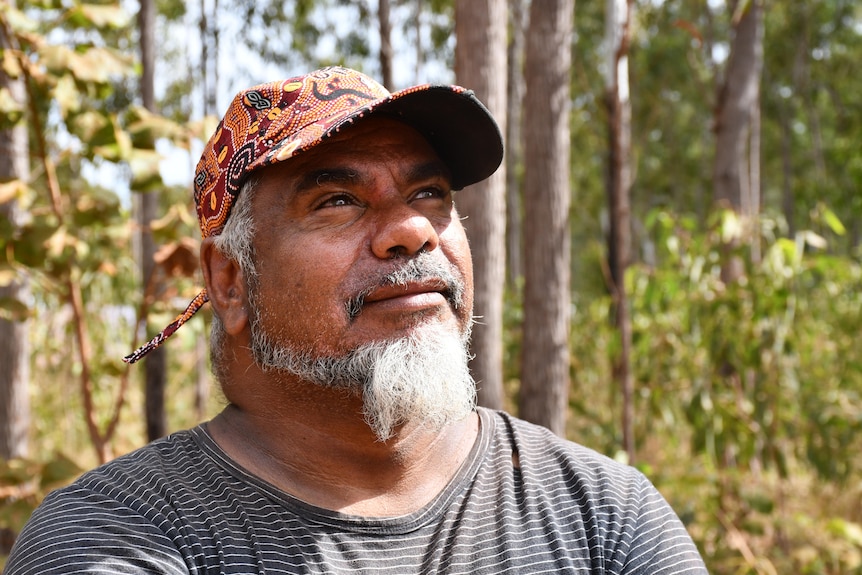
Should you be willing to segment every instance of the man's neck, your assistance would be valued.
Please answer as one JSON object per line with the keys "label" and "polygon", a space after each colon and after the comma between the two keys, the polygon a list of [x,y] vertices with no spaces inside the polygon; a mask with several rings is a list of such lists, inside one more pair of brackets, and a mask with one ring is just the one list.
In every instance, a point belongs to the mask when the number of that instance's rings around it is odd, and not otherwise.
{"label": "man's neck", "polygon": [[290,393],[282,389],[281,397],[290,398],[282,402],[264,401],[264,397],[246,407],[232,404],[208,424],[209,431],[225,452],[251,473],[305,502],[320,507],[360,516],[378,517],[403,515],[418,510],[430,501],[446,487],[470,453],[478,434],[479,418],[474,412],[463,420],[435,430],[408,424],[398,429],[393,437],[385,442],[377,439],[363,419],[360,398],[342,390],[304,389],[305,393]]}

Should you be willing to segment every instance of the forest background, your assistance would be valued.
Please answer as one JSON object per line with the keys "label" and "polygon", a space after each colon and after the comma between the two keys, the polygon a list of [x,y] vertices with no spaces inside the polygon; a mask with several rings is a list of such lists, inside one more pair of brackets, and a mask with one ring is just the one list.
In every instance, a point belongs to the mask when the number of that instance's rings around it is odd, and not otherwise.
{"label": "forest background", "polygon": [[0,564],[20,527],[47,491],[68,482],[84,469],[212,416],[222,404],[207,367],[207,317],[195,319],[143,366],[127,367],[120,358],[172,319],[198,289],[196,224],[189,186],[197,155],[231,96],[242,87],[333,63],[364,70],[394,90],[418,82],[456,82],[475,89],[507,131],[507,163],[491,181],[460,196],[480,280],[475,371],[483,404],[505,408],[645,471],[682,517],[713,573],[862,573],[862,349],[856,338],[862,324],[862,153],[862,6],[851,0],[612,0],[576,4],[571,0],[226,0],[176,1],[0,0],[0,484]]}

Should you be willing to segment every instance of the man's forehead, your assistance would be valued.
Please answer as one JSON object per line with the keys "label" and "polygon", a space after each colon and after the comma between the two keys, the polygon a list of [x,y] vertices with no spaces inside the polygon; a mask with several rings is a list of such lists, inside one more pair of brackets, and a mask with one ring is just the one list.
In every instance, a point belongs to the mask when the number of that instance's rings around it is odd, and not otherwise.
{"label": "man's forehead", "polygon": [[451,171],[421,134],[408,125],[396,120],[385,118],[375,118],[336,135],[311,150],[283,162],[260,169],[259,178],[264,179],[274,178],[299,180],[299,185],[305,187],[326,182],[360,182],[366,179],[375,165],[384,162],[401,177],[410,181],[439,178],[451,181]]}
{"label": "man's forehead", "polygon": [[[291,166],[286,162],[282,165],[272,166],[261,170],[259,183],[271,182],[296,194],[312,191],[326,185],[333,184],[352,186],[370,185],[373,180],[373,165],[367,162],[361,163],[334,163],[334,158],[328,163],[322,163],[317,166]],[[406,183],[415,183],[436,181],[443,182],[448,186],[451,181],[450,171],[442,161],[436,158],[419,162],[406,160],[395,168],[398,178]]]}
{"label": "man's forehead", "polygon": [[[370,181],[370,175],[367,164],[356,166],[340,166],[333,163],[332,167],[324,167],[306,170],[298,175],[300,179],[299,187],[313,187],[328,183],[361,184]],[[433,159],[421,162],[405,161],[397,167],[398,175],[408,182],[414,182],[441,179],[448,182],[450,177],[448,168],[438,159]]]}

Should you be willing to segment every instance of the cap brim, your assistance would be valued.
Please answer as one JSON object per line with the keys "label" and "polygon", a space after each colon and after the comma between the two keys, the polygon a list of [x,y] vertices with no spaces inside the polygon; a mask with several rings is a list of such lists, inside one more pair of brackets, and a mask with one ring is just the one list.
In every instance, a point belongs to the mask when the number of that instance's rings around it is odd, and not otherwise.
{"label": "cap brim", "polygon": [[423,134],[452,173],[452,189],[460,189],[485,179],[495,172],[501,163],[504,152],[503,140],[498,126],[489,112],[471,91],[456,91],[450,86],[430,86],[420,90],[412,89],[394,93],[391,97],[371,106],[370,113],[383,113],[402,120]]}

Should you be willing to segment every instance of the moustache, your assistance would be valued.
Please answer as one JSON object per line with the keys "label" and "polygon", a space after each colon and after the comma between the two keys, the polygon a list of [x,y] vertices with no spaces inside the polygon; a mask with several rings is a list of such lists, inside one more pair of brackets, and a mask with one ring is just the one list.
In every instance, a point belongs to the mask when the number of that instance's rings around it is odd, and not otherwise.
{"label": "moustache", "polygon": [[346,301],[345,305],[348,316],[351,321],[359,316],[365,304],[365,298],[376,289],[394,286],[400,286],[407,287],[410,283],[423,282],[434,282],[443,283],[445,287],[442,293],[453,309],[457,310],[462,306],[465,289],[464,281],[461,275],[453,265],[447,262],[442,262],[426,251],[412,258],[405,260],[396,268],[366,281],[366,285]]}

